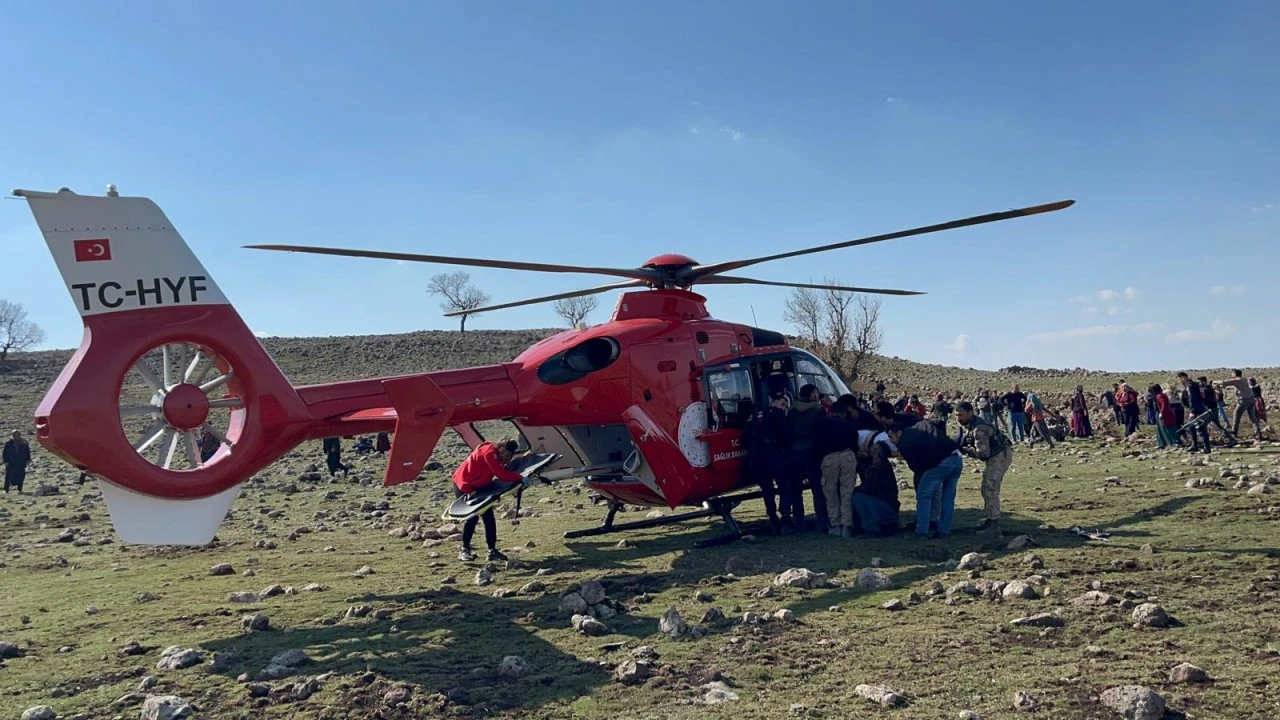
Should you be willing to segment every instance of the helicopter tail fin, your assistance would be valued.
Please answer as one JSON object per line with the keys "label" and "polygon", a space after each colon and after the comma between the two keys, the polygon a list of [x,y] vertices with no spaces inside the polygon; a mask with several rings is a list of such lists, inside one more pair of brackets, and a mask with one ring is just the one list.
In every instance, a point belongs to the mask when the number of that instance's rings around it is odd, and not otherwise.
{"label": "helicopter tail fin", "polygon": [[99,480],[116,530],[124,541],[147,544],[204,544],[210,541],[238,493],[241,484],[305,438],[313,422],[309,409],[158,205],[146,197],[84,196],[65,189],[55,192],[14,190],[14,195],[26,199],[85,327],[82,343],[38,407],[35,418],[35,437],[46,449]]}

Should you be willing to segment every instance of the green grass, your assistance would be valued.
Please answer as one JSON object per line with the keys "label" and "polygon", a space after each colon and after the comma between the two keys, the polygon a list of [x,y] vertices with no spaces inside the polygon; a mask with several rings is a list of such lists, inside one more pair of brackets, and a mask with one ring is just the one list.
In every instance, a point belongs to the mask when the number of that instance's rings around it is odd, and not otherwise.
{"label": "green grass", "polygon": [[[472,583],[480,563],[460,563],[453,542],[433,547],[387,534],[414,521],[433,529],[451,495],[445,473],[429,473],[425,482],[388,489],[351,483],[297,483],[302,492],[287,495],[276,490],[320,457],[319,442],[300,448],[245,488],[211,548],[153,548],[95,541],[114,537],[94,485],[75,486],[75,473],[40,451],[28,483],[60,482],[61,496],[6,496],[0,576],[0,638],[26,650],[0,667],[0,717],[16,717],[31,705],[50,704],[64,717],[137,717],[137,705],[112,706],[149,674],[158,680],[148,694],[178,694],[210,718],[400,718],[468,716],[510,718],[780,718],[802,704],[811,718],[953,718],[968,708],[987,718],[1021,717],[1012,707],[1014,692],[1026,690],[1040,702],[1039,718],[1115,717],[1097,702],[1098,692],[1119,684],[1144,684],[1163,694],[1172,710],[1189,718],[1280,717],[1280,513],[1280,492],[1254,498],[1230,487],[1186,489],[1186,477],[1218,476],[1219,463],[1253,465],[1266,476],[1280,475],[1277,446],[1218,453],[1209,467],[1189,467],[1179,454],[1126,455],[1122,444],[1083,441],[1053,451],[1020,449],[1005,483],[1006,537],[1000,542],[971,534],[981,502],[971,464],[962,478],[955,534],[944,542],[897,538],[844,540],[818,535],[771,538],[699,550],[691,546],[724,530],[712,521],[567,542],[563,531],[595,525],[604,513],[572,484],[530,490],[524,502],[537,516],[500,524],[500,543],[522,567],[497,570],[489,587]],[[377,353],[279,340],[280,363],[298,383],[500,357],[512,347],[462,347],[438,356],[399,352],[394,368],[375,364]],[[1049,596],[1035,601],[927,598],[934,581],[948,588],[968,577],[944,565],[971,551],[987,553],[990,564],[980,578],[1006,581],[1040,573]],[[609,595],[632,609],[608,622],[614,633],[600,638],[577,635],[557,607],[562,591],[589,578],[602,580]],[[313,661],[270,685],[287,694],[293,683],[328,674],[322,688],[304,701],[278,696],[253,700],[237,675],[258,673],[277,652],[304,648]],[[4,422],[23,422],[62,362],[52,353],[25,370],[0,377]],[[1156,598],[1180,624],[1166,629],[1133,629],[1127,609],[1070,605],[1095,582],[1118,599],[1127,591]],[[658,634],[658,619],[671,606],[693,625],[711,605],[730,618],[699,640],[672,640]],[[654,677],[635,687],[612,682],[611,670],[641,644],[661,654]],[[826,573],[841,587],[815,590],[775,589],[773,597],[759,597],[778,573],[793,566]],[[880,709],[853,694],[858,683],[887,684],[908,697],[906,708]],[[851,589],[857,572],[879,557],[897,587],[875,593]],[[205,662],[185,670],[156,670],[161,650],[171,645],[201,649]],[[1213,679],[1206,685],[1170,685],[1158,674],[1182,662],[1195,663]],[[249,606],[228,602],[228,594],[277,584],[299,589]],[[733,687],[739,701],[703,706],[701,685],[718,677]],[[1008,627],[1016,616],[1053,610],[1066,622],[1056,629]],[[743,612],[769,613],[791,608],[796,622],[743,625]],[[507,654],[526,658],[532,672],[515,680],[496,673]],[[389,501],[389,523],[373,527],[359,507],[365,501]],[[277,630],[248,634],[239,629],[242,615],[265,612]],[[547,584],[546,593],[495,598],[498,588],[516,590],[536,577]],[[1112,532],[1110,543],[1090,542],[1065,530],[1075,524]],[[78,527],[96,543],[83,547],[52,541],[66,527]],[[895,613],[879,606],[913,591],[926,599]],[[345,620],[347,608],[363,603],[390,615]],[[410,690],[410,703],[391,709],[382,698],[400,686]],[[381,476],[381,460],[352,458],[359,473]],[[1032,536],[1034,547],[1011,553],[1004,545],[1019,533]],[[444,445],[435,456],[450,470],[461,449]],[[117,650],[132,640],[148,648],[143,655],[121,657]],[[758,502],[739,511],[748,524],[763,518]],[[235,575],[209,576],[211,565],[232,563]],[[913,493],[902,491],[904,523],[912,513]],[[1028,553],[1040,555],[1044,569],[1027,567]],[[361,579],[351,573],[365,564],[376,572]],[[309,582],[329,586],[324,592],[301,592]],[[142,591],[159,596],[152,602],[135,601]],[[303,524],[314,532],[287,537]]]}
{"label": "green grass", "polygon": [[[627,534],[631,547],[617,548],[617,537],[564,542],[561,532],[597,521],[599,513],[568,487],[529,493],[536,516],[500,528],[502,545],[528,567],[499,571],[490,587],[471,583],[479,563],[460,563],[453,543],[430,548],[365,527],[357,512],[350,525],[284,539],[296,525],[316,525],[314,511],[359,507],[360,501],[389,499],[397,527],[418,513],[431,528],[446,499],[432,500],[444,477],[405,489],[323,484],[293,496],[247,487],[214,548],[190,549],[36,543],[74,523],[96,538],[111,536],[101,505],[91,505],[89,522],[66,522],[81,510],[79,493],[35,499],[8,497],[7,540],[17,546],[1,571],[5,610],[0,635],[28,651],[0,669],[0,713],[12,716],[39,702],[96,717],[149,673],[160,679],[154,692],[177,693],[217,718],[361,717],[396,683],[408,684],[419,706],[390,717],[431,716],[430,695],[465,692],[465,703],[443,711],[497,717],[781,717],[797,702],[827,717],[948,717],[967,707],[987,717],[1006,717],[1016,690],[1031,691],[1051,717],[1087,717],[1097,712],[1096,693],[1115,684],[1151,685],[1189,717],[1263,717],[1280,711],[1272,673],[1279,648],[1280,516],[1259,514],[1277,495],[1257,499],[1231,489],[1186,489],[1173,473],[1189,470],[1175,454],[1141,461],[1112,449],[1083,466],[1062,451],[1021,451],[1004,489],[1009,533],[1029,534],[1037,545],[1017,553],[965,531],[977,520],[977,476],[965,474],[955,535],[943,542],[907,538],[844,540],[811,534],[692,551],[692,541],[718,533],[715,523]],[[1041,556],[1050,595],[1037,601],[928,600],[897,613],[879,609],[884,601],[926,591],[935,580],[949,587],[967,575],[940,565],[969,551],[988,552],[992,566],[981,577],[1004,580],[1028,576],[1027,552]],[[301,647],[315,660],[298,674],[338,673],[304,702],[251,701],[235,676],[259,671],[276,652]],[[558,595],[572,583],[601,578],[611,597],[630,603],[643,592],[654,599],[609,622],[616,632],[600,639],[577,635],[557,608]],[[1132,630],[1127,610],[1067,606],[1094,581],[1119,598],[1127,589],[1155,597],[1183,625],[1163,630]],[[846,586],[879,556],[898,587],[874,593],[846,589],[776,590],[776,597],[756,597],[782,569],[807,566]],[[699,640],[671,640],[658,635],[657,619],[673,606],[692,624],[713,604],[733,621]],[[668,669],[639,687],[611,682],[610,669],[641,643],[655,646]],[[854,685],[887,683],[911,699],[906,710],[880,710],[853,695]],[[230,592],[317,582],[329,590],[276,596],[248,606],[226,602]],[[1206,686],[1166,686],[1153,674],[1185,661],[1205,667],[1214,681]],[[174,644],[206,651],[206,664],[185,670],[155,671],[160,650]],[[741,700],[712,708],[693,704],[700,684],[719,675],[734,687]],[[1007,628],[1013,617],[1058,608],[1067,622],[1062,629]],[[492,591],[525,585],[540,567],[551,570],[546,595],[496,598]],[[765,613],[786,607],[796,612],[796,623],[739,624],[745,611]],[[533,672],[520,679],[500,678],[495,668],[512,653],[528,659]],[[246,635],[239,628],[241,615],[261,611],[281,630]],[[1090,543],[1064,530],[1075,523],[1111,531],[1111,543]],[[1256,449],[1223,456],[1275,470],[1275,455]],[[342,619],[354,603],[390,610],[388,619]],[[262,506],[286,511],[265,533],[250,530]],[[117,650],[131,639],[152,649],[140,657],[117,657]],[[216,562],[230,562],[238,574],[214,577],[207,572]],[[223,668],[209,665],[212,652],[233,656]],[[277,549],[253,548],[264,537],[278,538]],[[376,574],[358,579],[351,572],[367,563]],[[625,640],[624,650],[606,652],[602,643]],[[1085,654],[1091,644],[1110,652],[1099,659]],[[45,529],[32,520],[41,511],[52,517]],[[757,506],[746,506],[743,519],[760,519]],[[330,488],[343,492],[342,500],[322,501]],[[714,596],[710,604],[694,599],[697,588]],[[369,670],[377,679],[366,686],[354,685]],[[134,601],[144,591],[160,596],[153,602]],[[441,586],[444,575],[456,576],[456,586]]]}

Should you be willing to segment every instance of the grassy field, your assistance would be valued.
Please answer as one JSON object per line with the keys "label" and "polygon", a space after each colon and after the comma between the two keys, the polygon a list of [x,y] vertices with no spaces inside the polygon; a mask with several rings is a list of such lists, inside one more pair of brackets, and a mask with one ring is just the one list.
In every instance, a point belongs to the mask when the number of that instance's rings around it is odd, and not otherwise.
{"label": "grassy field", "polygon": [[[1270,444],[1194,457],[1096,438],[1051,449],[1019,449],[1004,488],[1005,538],[973,535],[981,502],[973,463],[962,477],[955,533],[946,540],[766,537],[698,551],[692,543],[723,531],[713,522],[566,542],[563,531],[597,524],[604,512],[574,482],[525,494],[526,517],[500,522],[500,542],[513,562],[493,565],[491,583],[476,584],[484,562],[461,563],[455,542],[435,538],[452,491],[446,476],[466,450],[454,441],[441,446],[434,457],[444,468],[421,482],[389,489],[368,481],[381,475],[382,459],[345,456],[355,467],[349,479],[299,480],[321,457],[319,445],[301,447],[244,488],[213,546],[203,548],[129,547],[115,539],[95,485],[75,485],[76,473],[39,450],[26,489],[55,484],[58,495],[9,495],[1,501],[0,640],[16,646],[0,668],[0,717],[17,717],[30,706],[49,705],[62,717],[137,717],[147,696],[177,694],[207,718],[405,718],[438,717],[561,718],[954,718],[969,710],[981,717],[1121,718],[1099,698],[1110,687],[1141,684],[1165,698],[1169,718],[1280,718],[1280,484],[1252,494],[1246,488],[1280,478],[1280,445]],[[543,332],[430,333],[380,338],[270,339],[265,343],[295,384],[505,360]],[[28,427],[30,412],[69,354],[37,353],[0,378],[0,423]],[[1075,386],[1077,377],[982,373],[881,360],[879,376],[924,387],[967,389],[971,384],[1040,383],[1045,391]],[[594,579],[620,610],[601,637],[577,633],[560,604],[563,593]],[[796,567],[827,575],[829,587],[777,587],[775,576]],[[644,645],[650,676],[630,685],[614,679],[614,671]],[[1134,608],[1158,603],[1173,620],[1165,627],[1134,627]],[[875,704],[857,693],[861,684],[889,686],[904,699],[895,709]],[[172,646],[199,652],[190,668],[157,669],[163,650]],[[700,637],[663,635],[659,619],[673,607]],[[858,573],[877,564],[892,588],[859,590]],[[1005,597],[997,583],[1026,580],[1038,598]],[[1170,670],[1184,662],[1203,668],[1208,679],[1192,683]],[[1068,531],[1074,525],[1110,532],[1109,542],[1090,540]],[[972,551],[984,556],[979,570],[956,569],[955,563]],[[244,618],[264,614],[271,629],[247,631]],[[747,504],[740,517],[760,521],[759,504]],[[904,490],[904,522],[912,513],[914,494]],[[292,649],[306,655],[300,663],[276,657]],[[1052,616],[1017,626],[1010,621],[1043,613]],[[1218,484],[1188,489],[1194,478],[1212,478]],[[728,619],[699,623],[714,608]],[[1084,376],[1097,389],[1111,376]],[[231,573],[210,574],[222,562]]]}

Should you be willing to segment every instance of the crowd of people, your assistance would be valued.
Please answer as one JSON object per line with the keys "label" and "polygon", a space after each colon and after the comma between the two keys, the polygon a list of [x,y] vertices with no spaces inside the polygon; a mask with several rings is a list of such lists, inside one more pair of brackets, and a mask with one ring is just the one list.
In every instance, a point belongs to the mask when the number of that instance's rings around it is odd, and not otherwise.
{"label": "crowd of people", "polygon": [[[916,394],[903,394],[890,403],[881,384],[874,393],[822,399],[814,385],[804,386],[794,402],[785,386],[770,390],[769,405],[753,413],[746,429],[747,473],[763,492],[769,522],[777,535],[813,530],[843,537],[865,534],[886,535],[900,531],[898,489],[893,458],[900,459],[912,475],[916,498],[914,534],[925,538],[944,537],[951,532],[957,484],[966,460],[982,463],[983,520],[977,531],[1000,534],[1000,488],[1013,460],[1014,446],[1042,443],[1051,448],[1068,437],[1087,438],[1095,435],[1090,399],[1082,385],[1056,407],[1016,384],[1005,393],[980,388],[968,401],[961,392],[936,395],[927,407]],[[1178,390],[1153,383],[1142,397],[1123,379],[1098,396],[1104,411],[1111,414],[1129,442],[1138,439],[1144,410],[1158,447],[1208,453],[1211,449],[1210,426],[1217,429],[1222,447],[1236,446],[1243,419],[1252,421],[1255,438],[1262,439],[1267,415],[1260,385],[1237,369],[1230,378],[1215,382],[1183,372],[1177,374]],[[1234,421],[1229,429],[1223,387],[1236,389]],[[813,522],[806,521],[804,489],[810,489]],[[954,436],[947,431],[953,414],[958,424]]]}

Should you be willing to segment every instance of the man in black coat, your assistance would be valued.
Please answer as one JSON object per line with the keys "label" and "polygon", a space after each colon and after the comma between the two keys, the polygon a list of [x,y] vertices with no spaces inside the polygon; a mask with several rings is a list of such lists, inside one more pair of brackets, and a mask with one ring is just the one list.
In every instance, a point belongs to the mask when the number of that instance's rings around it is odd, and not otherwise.
{"label": "man in black coat", "polygon": [[4,446],[1,458],[5,466],[4,492],[8,492],[11,486],[15,486],[20,494],[22,493],[27,467],[31,458],[30,446],[19,431],[15,430]]}

